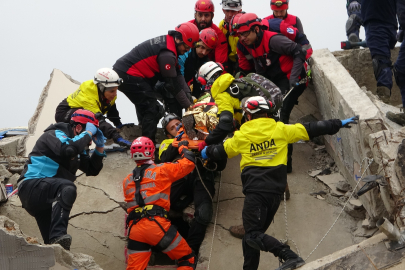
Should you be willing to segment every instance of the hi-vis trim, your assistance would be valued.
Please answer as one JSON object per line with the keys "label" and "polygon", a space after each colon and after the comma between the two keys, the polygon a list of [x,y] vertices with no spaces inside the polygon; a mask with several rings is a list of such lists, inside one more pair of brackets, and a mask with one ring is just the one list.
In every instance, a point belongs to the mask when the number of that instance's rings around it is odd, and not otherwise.
{"label": "hi-vis trim", "polygon": [[[169,196],[167,194],[163,193],[159,193],[148,197],[144,197],[144,200],[145,204],[153,202],[159,199],[163,199],[168,200],[169,198]],[[133,201],[128,203],[127,204],[128,209],[130,207],[136,206],[138,205],[136,201]]]}
{"label": "hi-vis trim", "polygon": [[165,250],[161,251],[165,253],[169,252],[178,246],[178,245],[182,239],[181,235],[179,233],[178,236],[173,243],[170,244],[169,247],[168,246]]}
{"label": "hi-vis trim", "polygon": [[137,251],[139,250],[132,250],[128,249],[127,251],[128,255],[139,253],[151,252],[151,249],[147,250]]}

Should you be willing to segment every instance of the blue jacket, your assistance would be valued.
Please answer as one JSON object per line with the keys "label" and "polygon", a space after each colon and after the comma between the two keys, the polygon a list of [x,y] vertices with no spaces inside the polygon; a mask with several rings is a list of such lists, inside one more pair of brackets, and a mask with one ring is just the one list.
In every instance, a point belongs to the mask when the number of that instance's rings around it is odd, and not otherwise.
{"label": "blue jacket", "polygon": [[91,143],[92,139],[88,132],[83,132],[75,137],[70,124],[64,123],[58,123],[50,125],[39,138],[36,143],[32,151],[21,175],[18,181],[25,180],[43,178],[54,177],[67,179],[73,181],[76,179],[76,172],[79,168],[89,176],[96,176],[101,170],[103,166],[102,159],[107,155],[99,153],[95,150],[94,154],[90,157],[84,149]]}
{"label": "blue jacket", "polygon": [[397,16],[396,0],[361,0],[361,10],[362,18],[365,26],[369,22],[373,21],[375,22],[379,22],[383,24],[388,24],[393,26],[398,27]]}

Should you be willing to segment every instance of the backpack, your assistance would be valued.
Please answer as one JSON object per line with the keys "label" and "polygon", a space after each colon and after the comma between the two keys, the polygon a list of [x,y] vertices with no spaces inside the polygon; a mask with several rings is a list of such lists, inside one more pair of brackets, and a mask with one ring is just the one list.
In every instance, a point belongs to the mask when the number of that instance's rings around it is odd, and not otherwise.
{"label": "backpack", "polygon": [[281,108],[283,101],[283,96],[280,89],[273,82],[266,78],[258,74],[254,73],[250,73],[246,76],[241,78],[235,79],[225,92],[229,93],[233,97],[241,100],[247,97],[257,96],[261,96],[275,104],[277,108]]}

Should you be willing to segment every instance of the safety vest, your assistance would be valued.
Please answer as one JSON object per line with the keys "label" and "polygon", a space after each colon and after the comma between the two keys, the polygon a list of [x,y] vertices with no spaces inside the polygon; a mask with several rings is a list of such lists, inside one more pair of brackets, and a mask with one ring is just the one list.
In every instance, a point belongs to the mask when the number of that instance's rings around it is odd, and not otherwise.
{"label": "safety vest", "polygon": [[95,114],[99,112],[106,114],[111,107],[115,103],[117,96],[111,101],[107,104],[107,103],[103,104],[100,100],[99,92],[97,87],[91,79],[82,83],[78,89],[67,97],[67,101],[68,105],[72,108],[82,108],[90,111]]}
{"label": "safety vest", "polygon": [[174,139],[165,139],[165,141],[164,139],[160,145],[159,150],[159,158],[160,158],[163,152],[173,143]]}
{"label": "safety vest", "polygon": [[224,28],[225,20],[222,20],[219,24],[219,28],[223,33],[227,39],[228,43],[228,59],[234,62],[238,61],[237,60],[236,58],[237,52],[237,44],[239,40],[239,38],[230,35],[228,29]]}
{"label": "safety vest", "polygon": [[[297,27],[297,17],[293,15],[289,14],[287,14],[286,18],[283,20],[287,23],[295,27]],[[271,15],[267,17],[263,20],[274,19],[274,15]]]}
{"label": "safety vest", "polygon": [[174,53],[177,62],[177,54],[175,42],[174,37],[169,35],[162,35],[146,41],[140,44],[134,48],[128,53],[116,61],[113,67],[132,76],[146,78],[152,78],[159,74],[160,70],[159,66],[157,62],[157,58],[162,50],[168,50]]}

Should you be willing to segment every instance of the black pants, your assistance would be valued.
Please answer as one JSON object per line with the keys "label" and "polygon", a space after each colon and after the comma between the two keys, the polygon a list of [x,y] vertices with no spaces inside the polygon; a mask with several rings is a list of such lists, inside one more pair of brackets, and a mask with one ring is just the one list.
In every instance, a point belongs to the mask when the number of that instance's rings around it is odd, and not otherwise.
{"label": "black pants", "polygon": [[253,232],[255,234],[261,233],[263,237],[262,242],[265,247],[265,251],[270,252],[277,256],[282,249],[288,247],[273,237],[266,234],[265,233],[273,220],[281,201],[280,196],[281,195],[268,193],[247,193],[245,199],[242,214],[243,224],[245,231],[245,235],[242,242],[244,261],[243,270],[254,270],[258,269],[260,258],[260,251],[249,246],[246,241],[246,237],[249,237],[249,234]]}
{"label": "black pants", "polygon": [[[68,233],[67,230],[71,207],[67,207],[62,204],[57,202],[57,196],[60,195],[62,189],[67,186],[71,186],[76,189],[75,185],[72,181],[60,178],[43,178],[39,179],[34,179],[26,180],[20,185],[18,193],[22,206],[29,214],[35,218],[45,244],[49,244],[53,240]],[[76,197],[72,198],[74,203]]]}
{"label": "black pants", "polygon": [[156,81],[146,79],[139,77],[135,77],[127,74],[118,70],[115,70],[120,77],[124,82],[119,86],[118,90],[125,94],[128,98],[135,106],[136,111],[139,123],[142,127],[142,136],[149,137],[155,144],[155,137],[157,130],[157,126],[159,121],[162,116],[159,108],[159,104],[157,100],[157,94],[154,88]]}
{"label": "black pants", "polygon": [[[185,205],[185,200],[179,204],[180,199],[184,194],[188,199],[192,198],[194,201],[195,211],[194,218],[189,229],[186,237],[184,237],[192,250],[198,255],[200,247],[204,239],[207,227],[211,221],[213,212],[212,203],[210,196],[200,179],[196,170],[194,170],[188,177],[188,181],[181,180],[184,185],[172,185],[171,194],[171,205],[177,206],[182,205],[184,210],[188,205]],[[197,164],[202,180],[213,198],[215,191],[215,184],[214,179],[217,172],[208,171],[198,164]],[[172,224],[176,225],[179,229],[183,227],[180,220],[172,221]],[[179,211],[181,209],[175,209]]]}

